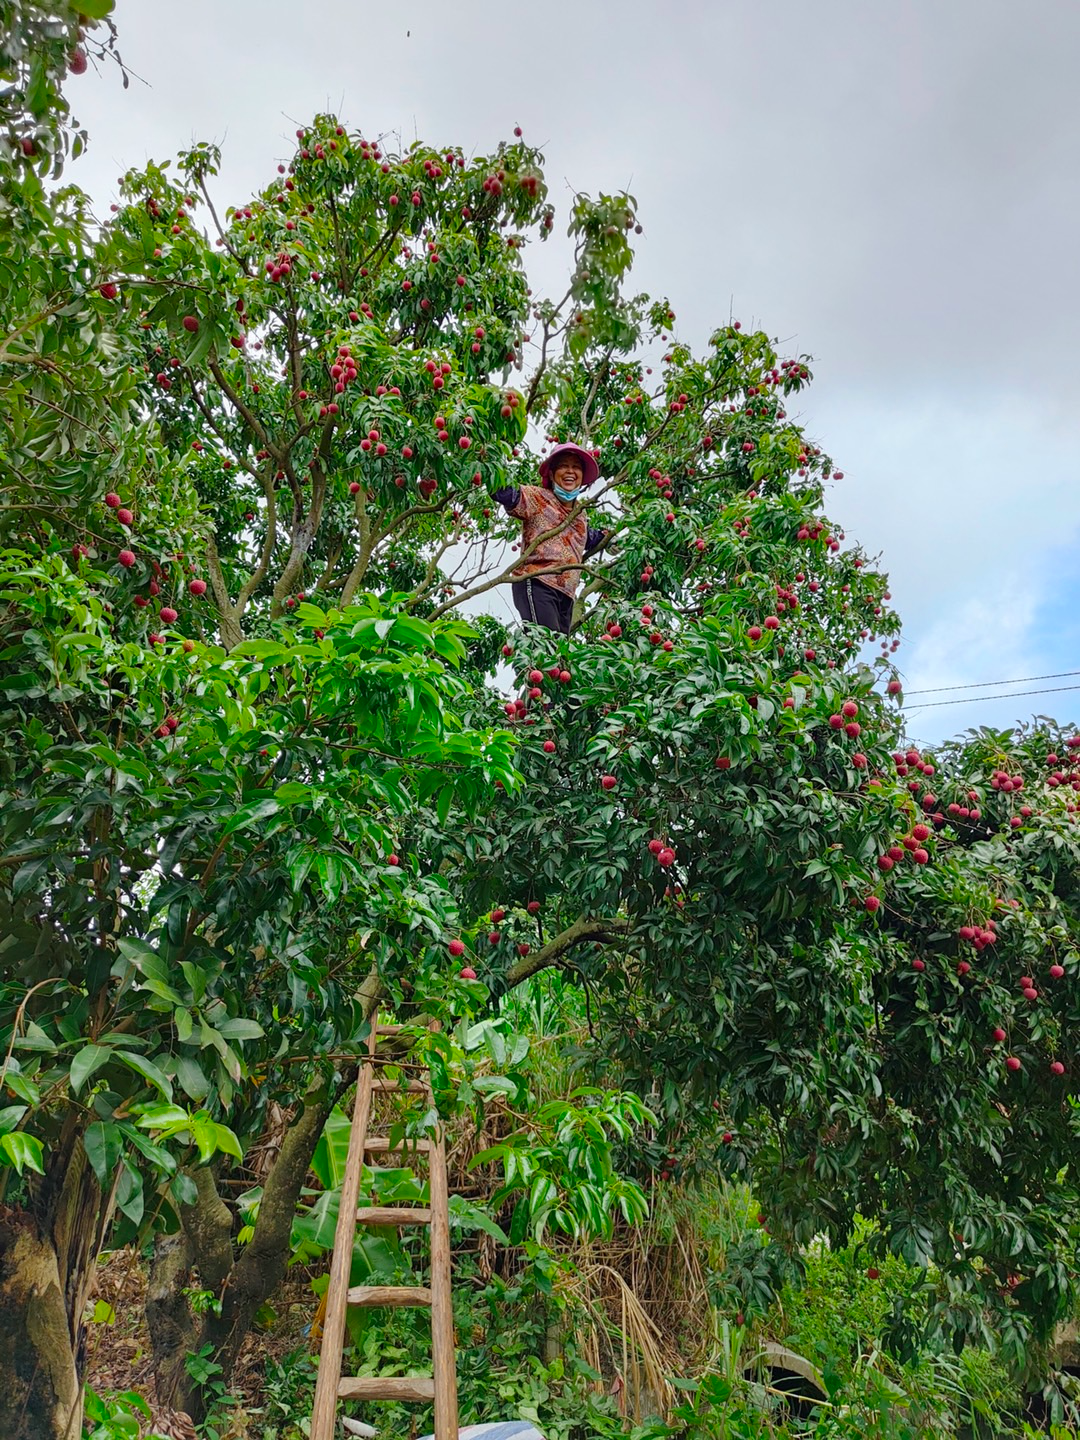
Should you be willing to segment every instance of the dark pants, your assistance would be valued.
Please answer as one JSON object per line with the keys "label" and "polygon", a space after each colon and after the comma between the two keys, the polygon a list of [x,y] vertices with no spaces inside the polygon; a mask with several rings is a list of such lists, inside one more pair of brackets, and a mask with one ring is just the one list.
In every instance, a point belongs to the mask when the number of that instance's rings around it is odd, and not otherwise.
{"label": "dark pants", "polygon": [[529,578],[512,582],[512,595],[519,614],[525,624],[535,624],[564,635],[569,635],[574,602],[571,597],[540,580]]}

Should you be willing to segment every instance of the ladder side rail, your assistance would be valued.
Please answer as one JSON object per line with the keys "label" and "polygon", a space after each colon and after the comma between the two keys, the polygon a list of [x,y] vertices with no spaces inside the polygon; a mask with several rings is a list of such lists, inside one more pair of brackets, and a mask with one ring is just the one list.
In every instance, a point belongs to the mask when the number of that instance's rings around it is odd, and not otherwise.
{"label": "ladder side rail", "polygon": [[429,1153],[429,1205],[431,1212],[430,1238],[431,1242],[432,1342],[433,1373],[435,1384],[434,1409],[434,1440],[458,1440],[458,1416],[455,1349],[452,1298],[451,1255],[449,1229],[448,1184],[444,1128],[441,1120]]}
{"label": "ladder side rail", "polygon": [[319,1367],[311,1421],[310,1440],[334,1440],[336,1413],[345,1339],[347,1296],[350,1281],[360,1183],[372,1102],[374,1071],[373,1060],[377,1031],[373,1016],[367,1058],[363,1064],[355,1101],[331,1264]]}

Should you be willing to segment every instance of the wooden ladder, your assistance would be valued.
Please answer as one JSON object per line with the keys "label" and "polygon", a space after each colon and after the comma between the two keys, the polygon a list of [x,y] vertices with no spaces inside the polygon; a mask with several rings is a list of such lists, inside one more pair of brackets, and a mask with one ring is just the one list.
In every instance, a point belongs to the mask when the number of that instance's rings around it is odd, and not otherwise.
{"label": "wooden ladder", "polygon": [[[394,1081],[376,1075],[378,1036],[397,1034],[402,1027],[378,1024],[375,1016],[355,1100],[327,1293],[320,1359],[309,1440],[334,1440],[338,1401],[348,1399],[434,1402],[434,1440],[458,1440],[457,1388],[452,1309],[447,1168],[444,1129],[439,1124],[434,1140],[406,1139],[392,1146],[388,1136],[368,1136],[373,1093],[403,1092],[424,1094],[431,1100],[430,1083],[417,1080]],[[347,1306],[423,1306],[432,1309],[432,1374],[427,1376],[341,1376]],[[430,1227],[430,1286],[349,1286],[356,1227],[361,1224],[388,1226],[425,1225]],[[428,1158],[429,1206],[357,1207],[365,1155],[392,1152],[421,1152]]]}

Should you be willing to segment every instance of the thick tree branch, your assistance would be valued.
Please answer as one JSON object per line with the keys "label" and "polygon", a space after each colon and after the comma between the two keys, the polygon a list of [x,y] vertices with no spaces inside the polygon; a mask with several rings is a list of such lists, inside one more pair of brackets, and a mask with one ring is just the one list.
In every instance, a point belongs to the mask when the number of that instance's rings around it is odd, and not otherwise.
{"label": "thick tree branch", "polygon": [[530,414],[538,394],[540,383],[548,364],[548,346],[553,333],[561,333],[565,326],[553,328],[553,323],[561,312],[563,306],[572,294],[572,287],[552,310],[550,316],[543,321],[543,335],[539,362],[533,375],[525,402],[526,414]]}
{"label": "thick tree branch", "polygon": [[604,941],[628,934],[632,927],[632,921],[627,917],[616,916],[604,918],[581,917],[535,952],[524,957],[512,966],[505,977],[506,989],[511,989],[537,973],[558,963],[567,952],[579,944],[595,941]]}
{"label": "thick tree branch", "polygon": [[323,571],[314,587],[315,593],[323,594],[327,592],[332,582],[335,571],[343,549],[343,541],[339,538],[335,537],[329,545]]}
{"label": "thick tree branch", "polygon": [[[365,541],[364,528],[368,523],[366,515],[360,514],[361,534],[360,551],[343,588],[340,602],[343,608],[350,604],[376,550],[386,538],[410,519],[420,515],[439,513],[445,509],[451,499],[447,496],[431,505],[418,504],[411,506],[379,527],[371,529]],[[414,593],[406,608],[411,608],[420,598],[419,593]],[[365,493],[361,491],[357,497],[358,503]]]}
{"label": "thick tree branch", "polygon": [[255,590],[268,572],[276,542],[277,515],[276,510],[276,495],[273,478],[268,472],[260,472],[258,477],[267,503],[266,530],[263,546],[256,567],[240,590],[234,609],[238,621]]}
{"label": "thick tree branch", "polygon": [[389,254],[394,243],[404,225],[404,218],[400,218],[392,227],[387,229],[371,251],[360,259],[360,264],[365,267],[371,268],[380,266]]}
{"label": "thick tree branch", "polygon": [[587,445],[591,431],[591,421],[590,412],[598,391],[600,380],[608,370],[615,346],[611,345],[607,349],[598,365],[588,394],[581,410],[580,429],[580,441],[583,445]]}
{"label": "thick tree branch", "polygon": [[284,1272],[296,1204],[318,1139],[338,1097],[337,1087],[321,1079],[308,1090],[299,1116],[284,1136],[280,1152],[266,1181],[253,1237],[237,1261],[231,1285],[245,1295],[265,1295],[272,1292]]}
{"label": "thick tree branch", "polygon": [[[298,327],[295,300],[291,287],[291,282],[287,280],[287,288],[286,292],[288,304],[284,314],[288,341],[288,361],[291,385],[290,403],[301,432],[305,430],[309,422],[303,411],[298,392],[302,389],[302,344]],[[291,444],[285,448],[291,450]]]}
{"label": "thick tree branch", "polygon": [[181,1213],[185,1232],[189,1238],[203,1287],[219,1294],[232,1269],[231,1214],[217,1192],[212,1172],[208,1166],[202,1165],[195,1168],[191,1175],[198,1197],[194,1205],[182,1207]]}
{"label": "thick tree branch", "polygon": [[270,450],[271,454],[278,457],[278,451],[265,427],[228,380],[216,358],[211,358],[208,363],[212,375],[233,406],[243,418],[262,446]]}
{"label": "thick tree branch", "polygon": [[159,1402],[175,1406],[189,1384],[184,1363],[187,1354],[196,1349],[196,1326],[184,1291],[190,1280],[191,1248],[187,1235],[182,1231],[172,1236],[159,1235],[155,1241],[145,1300],[145,1312],[150,1338]]}
{"label": "thick tree branch", "polygon": [[373,534],[370,518],[367,513],[368,491],[362,487],[355,496],[355,510],[359,532],[359,540],[357,557],[345,581],[341,595],[341,603],[343,608],[349,605],[368,567],[377,537]]}
{"label": "thick tree branch", "polygon": [[[579,514],[595,505],[601,496],[597,496],[588,501],[578,500],[564,518],[555,525],[537,535],[520,553],[518,557],[507,564],[499,574],[491,579],[466,589],[436,608],[429,618],[434,620],[445,611],[453,608],[465,601],[516,578],[522,578],[519,573],[522,566],[536,551],[546,541],[563,533]],[[585,567],[575,562],[551,566],[530,573],[535,577],[543,574],[560,573],[568,569],[580,569]],[[603,494],[616,483],[613,479],[604,489]]]}
{"label": "thick tree branch", "polygon": [[208,207],[218,235],[224,247],[245,274],[250,276],[251,270],[249,263],[234,247],[228,234],[222,225],[207,186],[204,174],[200,174],[198,180],[199,189]]}
{"label": "thick tree branch", "polygon": [[[525,577],[515,573],[522,562],[519,560],[490,580],[475,585],[450,598],[435,608],[428,618],[433,620],[464,602],[499,586]],[[561,574],[569,570],[577,570],[584,574],[596,575],[600,573],[600,568],[584,561],[554,564],[528,572],[528,578],[537,579],[547,575]],[[410,608],[416,601],[419,595],[409,601]]]}
{"label": "thick tree branch", "polygon": [[214,537],[211,533],[207,538],[206,547],[206,556],[211,585],[218,611],[221,641],[226,650],[232,650],[243,641],[243,634],[229,596]]}

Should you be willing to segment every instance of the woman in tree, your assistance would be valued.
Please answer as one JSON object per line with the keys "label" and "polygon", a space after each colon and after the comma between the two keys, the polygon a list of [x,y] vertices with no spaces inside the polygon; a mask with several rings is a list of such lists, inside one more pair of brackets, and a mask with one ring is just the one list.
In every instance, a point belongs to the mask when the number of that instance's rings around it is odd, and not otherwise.
{"label": "woman in tree", "polygon": [[556,445],[540,466],[541,486],[504,487],[494,492],[494,498],[522,522],[522,549],[528,553],[534,541],[543,536],[514,572],[512,595],[523,622],[568,635],[582,561],[603,544],[609,532],[589,527],[584,511],[568,519],[582,491],[599,477],[597,462],[588,451],[570,442]]}

